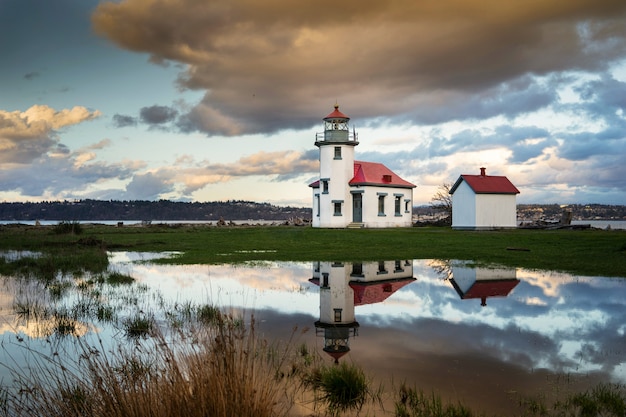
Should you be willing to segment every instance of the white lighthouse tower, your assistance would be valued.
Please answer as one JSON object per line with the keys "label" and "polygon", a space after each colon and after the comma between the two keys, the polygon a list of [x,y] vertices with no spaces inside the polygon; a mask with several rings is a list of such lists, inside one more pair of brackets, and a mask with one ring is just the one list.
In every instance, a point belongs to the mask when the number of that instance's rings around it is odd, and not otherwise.
{"label": "white lighthouse tower", "polygon": [[350,132],[348,124],[350,118],[339,111],[339,107],[336,103],[333,111],[324,118],[324,133],[317,133],[315,145],[319,148],[320,171],[319,188],[315,189],[312,226],[316,227],[341,228],[346,226],[346,219],[351,219],[353,208],[349,182],[354,177],[354,161],[355,152],[354,147],[358,144],[356,132]]}

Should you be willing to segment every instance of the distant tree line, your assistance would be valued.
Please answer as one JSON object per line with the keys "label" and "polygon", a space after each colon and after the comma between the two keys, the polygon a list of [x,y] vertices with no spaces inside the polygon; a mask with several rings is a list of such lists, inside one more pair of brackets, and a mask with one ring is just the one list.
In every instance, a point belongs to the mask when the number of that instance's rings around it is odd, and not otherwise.
{"label": "distant tree line", "polygon": [[180,220],[216,221],[221,219],[228,220],[287,220],[293,218],[311,219],[311,209],[307,208],[284,206],[277,206],[266,203],[258,203],[249,201],[233,200],[221,202],[176,202],[167,200],[151,201],[104,201],[87,199],[74,201],[55,201],[31,203],[27,202],[0,203],[0,220],[28,221],[45,220],[74,221],[85,220],[101,221],[106,220],[147,220],[151,221]]}
{"label": "distant tree line", "polygon": [[[595,219],[602,220],[626,220],[626,205],[584,204],[570,204],[566,205],[554,204],[517,204],[517,218],[530,220],[547,219],[560,219],[564,211],[568,211],[572,213],[573,219],[591,220]],[[450,216],[452,209],[452,202],[445,193],[438,192],[433,198],[430,205],[419,206],[413,208],[414,215],[421,216],[431,216],[440,213]],[[444,190],[445,185],[440,188]]]}
{"label": "distant tree line", "polygon": [[622,205],[586,204],[570,204],[566,205],[552,204],[517,204],[518,217],[523,217],[530,218],[534,217],[555,218],[559,218],[564,211],[570,211],[574,219],[581,219],[590,220],[595,219],[612,220],[626,220],[626,206]]}

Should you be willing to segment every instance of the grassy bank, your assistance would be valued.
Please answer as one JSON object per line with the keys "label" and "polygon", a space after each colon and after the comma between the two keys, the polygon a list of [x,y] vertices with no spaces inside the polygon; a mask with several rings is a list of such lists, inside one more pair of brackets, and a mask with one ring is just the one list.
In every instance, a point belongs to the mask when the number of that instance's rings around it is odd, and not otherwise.
{"label": "grassy bank", "polygon": [[147,227],[118,227],[94,225],[84,226],[81,235],[53,233],[50,227],[6,226],[0,228],[0,250],[30,250],[52,252],[58,254],[92,250],[169,251],[182,251],[182,256],[162,262],[183,263],[223,263],[256,260],[310,261],[319,260],[356,261],[402,259],[457,259],[470,260],[480,263],[495,263],[508,266],[562,271],[585,275],[626,277],[626,231],[614,230],[511,230],[489,231],[455,231],[448,228],[426,228],[337,230],[282,226],[254,227],[231,226],[225,227],[155,225]]}

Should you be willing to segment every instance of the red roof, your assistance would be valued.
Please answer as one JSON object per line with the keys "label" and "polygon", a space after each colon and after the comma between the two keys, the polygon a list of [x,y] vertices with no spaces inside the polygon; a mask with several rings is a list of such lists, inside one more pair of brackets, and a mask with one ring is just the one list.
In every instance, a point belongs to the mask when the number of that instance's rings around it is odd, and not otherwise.
{"label": "red roof", "polygon": [[481,168],[481,175],[471,175],[465,174],[461,175],[449,191],[450,195],[454,193],[463,180],[465,181],[476,194],[518,194],[521,192],[504,176],[493,176],[485,174],[485,169]]}
{"label": "red roof", "polygon": [[353,289],[355,306],[379,303],[384,301],[398,290],[408,284],[412,283],[416,279],[411,277],[401,280],[384,282],[377,282],[373,283],[369,282],[360,282],[350,281],[349,286]]}
{"label": "red roof", "polygon": [[[406,278],[384,281],[368,282],[352,281],[348,282],[350,287],[353,291],[354,299],[354,305],[356,306],[379,303],[384,301],[401,288],[417,280],[411,276]],[[312,278],[308,280],[315,285],[319,286],[320,284],[319,278]]]}
{"label": "red roof", "polygon": [[465,293],[461,290],[453,279],[450,281],[462,300],[471,299],[481,299],[481,305],[485,307],[487,298],[492,297],[506,297],[519,284],[520,280],[516,279],[490,280],[477,280]]}
{"label": "red roof", "polygon": [[385,186],[407,188],[415,188],[415,185],[401,178],[383,164],[370,162],[356,161],[354,163],[354,177],[349,181],[349,185],[370,185]]}
{"label": "red roof", "polygon": [[349,117],[338,110],[339,106],[336,104],[334,107],[334,111],[332,112],[323,119],[323,120],[330,119],[339,119],[337,118],[349,119]]}
{"label": "red roof", "polygon": [[493,297],[497,296],[501,297],[505,297],[521,282],[517,279],[508,279],[504,280],[488,280],[476,281],[462,296],[463,299],[469,299]]}
{"label": "red roof", "polygon": [[[415,188],[415,185],[401,178],[384,165],[380,163],[376,163],[359,161],[354,161],[354,177],[349,181],[349,185],[353,186],[360,185],[367,185],[384,186],[406,188]],[[320,180],[317,180],[309,184],[309,187],[315,188],[319,188],[320,184]]]}

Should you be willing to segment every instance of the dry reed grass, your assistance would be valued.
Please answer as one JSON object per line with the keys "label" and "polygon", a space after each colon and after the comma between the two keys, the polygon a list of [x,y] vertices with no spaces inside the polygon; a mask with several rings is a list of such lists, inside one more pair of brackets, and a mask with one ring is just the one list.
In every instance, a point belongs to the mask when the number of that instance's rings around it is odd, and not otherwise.
{"label": "dry reed grass", "polygon": [[15,395],[5,395],[0,404],[0,411],[11,416],[41,416],[58,417],[85,416],[112,417],[153,416],[218,417],[223,416],[258,417],[287,415],[297,392],[301,387],[296,376],[299,355],[289,348],[270,344],[256,336],[254,322],[247,327],[227,316],[221,316],[214,325],[196,328],[192,332],[169,335],[158,333],[149,338],[107,352],[101,344],[98,348],[82,343],[80,359],[63,363],[55,356],[41,358],[30,376],[15,375],[21,387]]}

